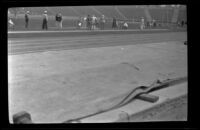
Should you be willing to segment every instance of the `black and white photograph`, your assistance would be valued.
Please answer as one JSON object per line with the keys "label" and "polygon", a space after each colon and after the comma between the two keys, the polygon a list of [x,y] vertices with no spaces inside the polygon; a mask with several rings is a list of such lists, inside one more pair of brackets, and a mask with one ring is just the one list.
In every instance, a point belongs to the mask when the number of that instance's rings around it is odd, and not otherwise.
{"label": "black and white photograph", "polygon": [[8,100],[9,124],[47,124],[62,123],[66,124],[71,123],[122,123],[147,122],[188,121],[188,53],[187,20],[187,5],[181,4],[171,4],[147,5],[93,5],[71,6],[52,6],[10,7],[7,11],[7,42],[8,52],[7,56],[8,64]]}

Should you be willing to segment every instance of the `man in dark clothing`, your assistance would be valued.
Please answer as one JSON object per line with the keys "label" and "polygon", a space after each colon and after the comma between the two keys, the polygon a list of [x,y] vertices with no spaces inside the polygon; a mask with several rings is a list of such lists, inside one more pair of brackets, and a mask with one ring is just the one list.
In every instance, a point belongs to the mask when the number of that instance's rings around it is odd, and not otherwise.
{"label": "man in dark clothing", "polygon": [[58,18],[59,16],[58,12],[55,17],[56,25],[57,28],[59,25]]}
{"label": "man in dark clothing", "polygon": [[28,28],[29,22],[29,11],[27,11],[25,15],[25,28]]}

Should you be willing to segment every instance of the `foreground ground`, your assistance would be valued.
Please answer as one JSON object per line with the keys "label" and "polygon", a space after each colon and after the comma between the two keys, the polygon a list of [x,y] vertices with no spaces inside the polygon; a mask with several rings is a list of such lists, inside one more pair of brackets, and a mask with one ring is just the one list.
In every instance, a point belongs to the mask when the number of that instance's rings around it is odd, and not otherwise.
{"label": "foreground ground", "polygon": [[[187,46],[183,45],[183,41],[187,40],[186,32],[180,32],[178,33],[153,34],[143,35],[145,34],[136,35],[132,34],[128,35],[115,35],[84,37],[53,39],[47,40],[41,39],[29,41],[30,40],[20,41],[14,40],[10,42],[10,46],[17,46],[13,49],[20,48],[21,52],[29,50],[36,51],[45,48],[42,52],[34,53],[29,53],[18,55],[8,55],[9,75],[9,108],[10,120],[12,123],[11,116],[15,113],[24,110],[30,112],[34,122],[42,123],[61,122],[68,119],[88,114],[101,108],[98,104],[109,99],[126,92],[135,87],[142,85],[149,85],[156,79],[161,79],[173,78],[183,76],[187,76]],[[71,51],[74,45],[80,46],[79,48]],[[13,53],[17,52],[19,50],[14,50]],[[50,50],[60,50],[58,51],[48,51]],[[64,47],[69,49],[63,50]],[[87,48],[90,46],[95,48]],[[34,46],[37,46],[35,50]]]}

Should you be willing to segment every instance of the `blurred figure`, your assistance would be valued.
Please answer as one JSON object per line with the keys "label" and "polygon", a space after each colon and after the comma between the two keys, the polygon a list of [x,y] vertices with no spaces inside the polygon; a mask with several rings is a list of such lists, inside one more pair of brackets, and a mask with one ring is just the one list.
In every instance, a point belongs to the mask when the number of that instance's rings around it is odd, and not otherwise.
{"label": "blurred figure", "polygon": [[99,24],[99,22],[97,21],[99,21],[97,17],[95,17],[95,28],[98,28]]}
{"label": "blurred figure", "polygon": [[187,45],[188,44],[186,40],[184,43],[184,45]]}
{"label": "blurred figure", "polygon": [[11,13],[8,9],[8,18],[7,16],[8,20],[7,18],[8,22],[8,27],[12,29],[14,29],[14,25],[15,25],[11,18]]}
{"label": "blurred figure", "polygon": [[181,22],[179,21],[177,21],[177,26],[180,27],[181,26]]}
{"label": "blurred figure", "polygon": [[87,24],[86,20],[87,22],[87,16],[84,16],[82,19],[82,28],[87,28],[86,24]]}
{"label": "blurred figure", "polygon": [[94,30],[96,28],[97,18],[94,14],[92,17],[92,29]]}
{"label": "blurred figure", "polygon": [[141,20],[140,28],[142,31],[145,27],[144,17],[142,17]]}
{"label": "blurred figure", "polygon": [[8,27],[12,29],[14,29],[15,24],[14,23],[10,17],[8,20]]}
{"label": "blurred figure", "polygon": [[56,26],[61,29],[62,29],[62,15],[63,14],[59,13],[57,14],[56,15]]}
{"label": "blurred figure", "polygon": [[128,29],[128,25],[127,22],[124,22],[122,26],[122,29]]}
{"label": "blurred figure", "polygon": [[105,16],[103,14],[100,18],[100,29],[103,30],[104,30],[104,26],[106,21],[105,20]]}
{"label": "blurred figure", "polygon": [[90,30],[91,30],[91,19],[90,15],[88,15],[86,20],[87,24],[87,29]]}
{"label": "blurred figure", "polygon": [[147,20],[146,27],[149,28],[151,27],[150,24],[152,22],[148,21]]}
{"label": "blurred figure", "polygon": [[11,13],[9,9],[8,12],[8,17],[10,17]]}
{"label": "blurred figure", "polygon": [[25,28],[28,29],[29,23],[29,13],[31,12],[27,11],[25,14]]}
{"label": "blurred figure", "polygon": [[62,24],[63,20],[62,15],[63,14],[59,13],[58,22],[59,20],[59,26],[61,30],[63,26]]}
{"label": "blurred figure", "polygon": [[80,29],[81,29],[82,25],[82,22],[81,17],[80,17],[77,22],[77,28]]}
{"label": "blurred figure", "polygon": [[183,19],[181,22],[181,27],[184,27],[184,23],[185,23]]}
{"label": "blurred figure", "polygon": [[156,24],[156,20],[154,18],[152,21],[153,27],[154,27],[158,26]]}
{"label": "blurred figure", "polygon": [[47,11],[44,11],[43,18],[42,28],[44,31],[44,29],[48,30],[48,18]]}
{"label": "blurred figure", "polygon": [[117,28],[117,21],[115,17],[113,17],[112,28],[115,29]]}
{"label": "blurred figure", "polygon": [[56,20],[55,24],[56,22],[56,27],[59,27],[59,21],[58,20],[59,14],[57,13],[55,17],[55,22]]}
{"label": "blurred figure", "polygon": [[117,21],[117,28],[119,29],[123,29],[124,21]]}
{"label": "blurred figure", "polygon": [[149,27],[152,28],[153,26],[153,20],[149,22]]}

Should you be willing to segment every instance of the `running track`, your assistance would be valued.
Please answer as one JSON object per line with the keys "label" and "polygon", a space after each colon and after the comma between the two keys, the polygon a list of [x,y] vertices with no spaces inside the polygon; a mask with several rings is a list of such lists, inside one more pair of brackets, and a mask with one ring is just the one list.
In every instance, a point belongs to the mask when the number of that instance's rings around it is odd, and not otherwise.
{"label": "running track", "polygon": [[[160,42],[173,41],[183,41],[187,40],[187,33],[185,32],[165,32],[163,33],[159,32],[157,32],[152,33],[131,33],[123,34],[123,35],[119,33],[117,34],[112,34],[90,35],[86,35],[69,37],[53,35],[54,34],[45,36],[43,37],[37,37],[15,38],[8,38],[8,54],[11,55],[23,54],[28,53],[32,53],[48,51],[69,50],[73,49],[90,48],[104,47],[111,46],[131,45],[138,44],[143,44]],[[62,34],[61,32],[58,33]]]}

